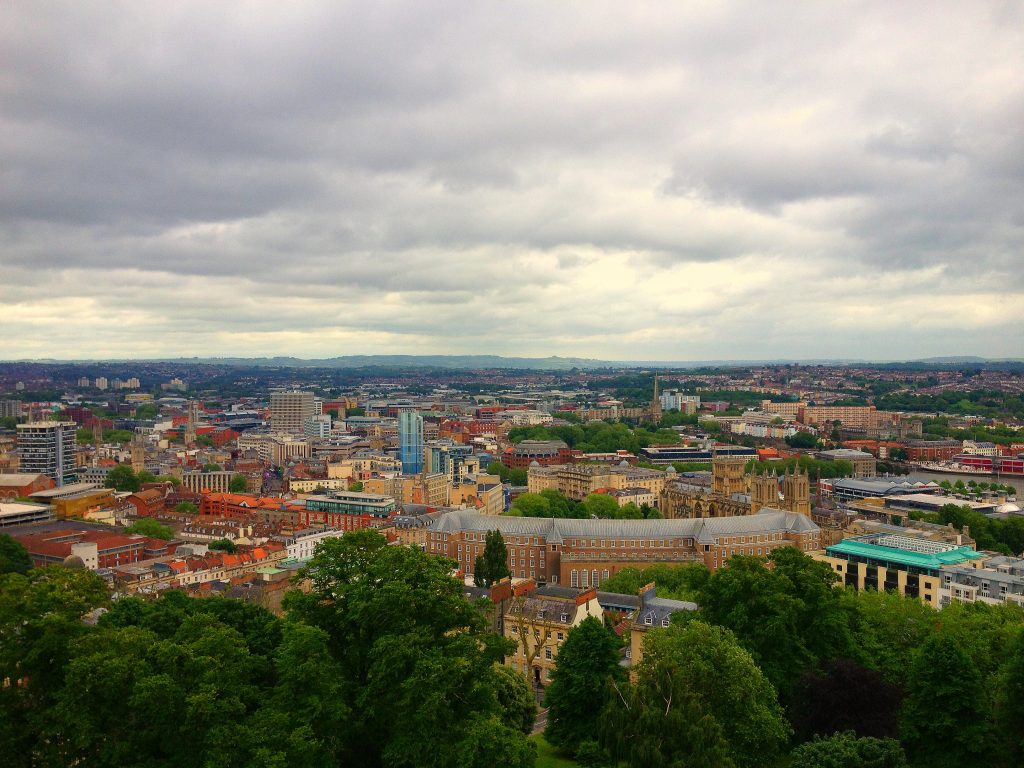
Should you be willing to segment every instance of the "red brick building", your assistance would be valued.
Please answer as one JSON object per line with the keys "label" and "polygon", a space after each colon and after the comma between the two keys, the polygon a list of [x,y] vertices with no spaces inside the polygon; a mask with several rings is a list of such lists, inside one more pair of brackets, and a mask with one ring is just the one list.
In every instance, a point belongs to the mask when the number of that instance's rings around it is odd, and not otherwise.
{"label": "red brick building", "polygon": [[22,534],[14,536],[28,551],[34,566],[39,567],[55,564],[62,564],[70,555],[92,549],[75,545],[95,545],[95,567],[110,568],[173,554],[180,542],[157,539],[139,535],[108,532],[101,530],[83,530],[70,527],[31,534]]}
{"label": "red brick building", "polygon": [[40,491],[53,489],[55,485],[54,480],[44,474],[28,473],[12,473],[10,474],[0,474],[0,501],[29,496],[33,493]]}
{"label": "red brick building", "polygon": [[906,443],[905,449],[908,461],[945,461],[950,460],[962,451],[962,442],[954,440],[911,440]]}
{"label": "red brick building", "polygon": [[535,461],[541,466],[548,466],[571,463],[573,459],[573,452],[564,441],[556,440],[525,440],[505,450],[501,460],[506,466],[513,468],[527,468]]}

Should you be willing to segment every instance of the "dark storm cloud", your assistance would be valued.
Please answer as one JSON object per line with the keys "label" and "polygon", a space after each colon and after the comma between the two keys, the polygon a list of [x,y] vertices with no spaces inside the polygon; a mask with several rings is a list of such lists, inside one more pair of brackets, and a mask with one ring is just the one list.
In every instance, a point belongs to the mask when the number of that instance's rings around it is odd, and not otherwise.
{"label": "dark storm cloud", "polygon": [[344,351],[465,351],[617,357],[904,356],[951,353],[1020,354],[1008,340],[1024,334],[1019,315],[1007,309],[1022,298],[1024,238],[1024,17],[1015,3],[550,4],[408,3],[15,3],[8,4],[0,39],[0,308],[10,320],[0,356],[223,352],[313,355]]}

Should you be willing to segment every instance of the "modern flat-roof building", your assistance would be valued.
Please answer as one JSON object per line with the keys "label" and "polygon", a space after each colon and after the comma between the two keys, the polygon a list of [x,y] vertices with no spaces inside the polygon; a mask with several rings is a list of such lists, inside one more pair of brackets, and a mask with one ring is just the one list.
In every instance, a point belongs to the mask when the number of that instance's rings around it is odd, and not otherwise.
{"label": "modern flat-roof building", "polygon": [[337,491],[329,495],[317,495],[305,497],[305,510],[299,512],[299,522],[303,525],[325,525],[348,530],[378,525],[393,515],[397,509],[397,503],[394,497],[378,494],[350,491]]}
{"label": "modern flat-roof building", "polygon": [[270,415],[271,427],[275,431],[293,435],[303,435],[306,421],[315,415],[315,405],[313,393],[308,391],[293,390],[287,391],[272,392],[270,396]]}
{"label": "modern flat-roof building", "polygon": [[866,498],[892,498],[905,495],[938,494],[943,490],[937,483],[932,480],[908,477],[877,477],[821,479],[818,483],[818,491],[824,496],[833,497],[841,501],[847,501]]}
{"label": "modern flat-roof building", "polygon": [[0,502],[0,528],[25,524],[48,521],[52,518],[50,505],[42,504],[15,502]]}
{"label": "modern flat-roof building", "polygon": [[826,548],[824,553],[812,555],[817,559],[829,563],[845,584],[860,590],[886,590],[917,598],[938,609],[940,604],[943,569],[950,567],[979,567],[985,556],[971,547],[893,533],[878,533],[843,540]]}
{"label": "modern flat-roof building", "polygon": [[18,452],[20,457],[20,470],[24,473],[39,473],[49,476],[58,487],[74,480],[76,468],[76,436],[77,424],[71,421],[65,422],[52,421],[48,422],[31,422],[17,425]]}
{"label": "modern flat-roof building", "polygon": [[844,461],[850,464],[852,468],[852,474],[853,478],[872,477],[876,476],[876,460],[874,456],[867,452],[843,448],[831,450],[821,451],[816,455],[820,459],[830,461]]}

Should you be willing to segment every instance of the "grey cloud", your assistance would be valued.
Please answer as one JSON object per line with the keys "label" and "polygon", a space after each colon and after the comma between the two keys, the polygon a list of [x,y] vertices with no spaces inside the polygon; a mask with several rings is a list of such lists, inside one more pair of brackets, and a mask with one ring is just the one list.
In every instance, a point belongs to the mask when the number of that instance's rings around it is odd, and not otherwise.
{"label": "grey cloud", "polygon": [[[699,327],[703,336],[685,344],[698,356],[742,357],[721,345],[752,344],[758,330],[780,355],[829,354],[801,319],[782,312],[758,265],[771,263],[777,292],[839,274],[876,276],[872,287],[839,294],[827,309],[841,320],[866,300],[884,304],[890,289],[928,271],[944,293],[1024,289],[1018,260],[1024,243],[1023,24],[1012,4],[849,3],[749,5],[588,4],[358,3],[114,5],[14,3],[0,38],[0,310],[45,315],[54,290],[89,313],[89,296],[124,307],[141,330],[132,345],[153,337],[202,346],[212,327],[232,333],[294,330],[306,334],[295,354],[319,348],[316,335],[335,329],[392,334],[457,350],[576,354],[584,342],[593,356],[656,356],[675,347],[671,333]],[[59,348],[61,334],[41,319],[10,349]],[[715,321],[693,291],[696,279],[715,284]],[[920,329],[912,343],[968,342],[965,337]],[[837,329],[832,343],[838,356],[864,342]],[[94,336],[119,327],[97,310],[87,326]],[[630,333],[649,334],[650,353],[636,346]],[[1024,330],[1010,317],[999,327],[1011,336]]]}

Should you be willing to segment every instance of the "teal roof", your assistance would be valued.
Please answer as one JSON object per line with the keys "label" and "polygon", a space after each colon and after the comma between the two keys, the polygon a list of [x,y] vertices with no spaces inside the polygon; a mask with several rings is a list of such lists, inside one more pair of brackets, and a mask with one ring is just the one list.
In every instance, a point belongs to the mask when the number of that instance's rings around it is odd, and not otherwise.
{"label": "teal roof", "polygon": [[963,546],[945,551],[933,553],[922,553],[870,543],[854,539],[846,539],[826,548],[826,552],[831,556],[853,555],[876,561],[882,561],[899,565],[912,566],[924,569],[938,570],[944,566],[955,565],[983,558],[983,555],[968,546]]}

